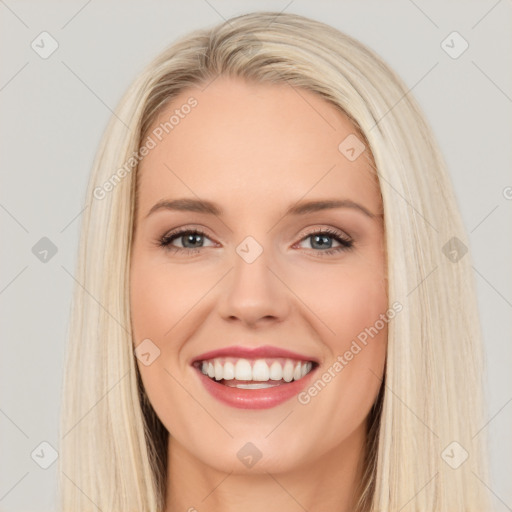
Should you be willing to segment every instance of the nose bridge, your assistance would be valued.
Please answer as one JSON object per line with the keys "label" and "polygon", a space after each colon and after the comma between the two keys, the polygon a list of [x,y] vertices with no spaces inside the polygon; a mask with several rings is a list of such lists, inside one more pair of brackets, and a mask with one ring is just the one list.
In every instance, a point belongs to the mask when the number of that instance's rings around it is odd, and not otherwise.
{"label": "nose bridge", "polygon": [[275,261],[273,262],[271,249],[266,247],[252,236],[247,236],[235,249],[233,260],[233,269],[226,281],[219,307],[221,315],[226,318],[236,317],[245,322],[250,323],[256,322],[261,318],[269,317],[282,318],[287,312],[289,300],[286,288],[274,274]]}
{"label": "nose bridge", "polygon": [[265,248],[251,236],[247,238],[236,247],[236,255],[234,258],[233,287],[254,287],[254,285],[261,288],[258,293],[264,292],[268,293],[271,285],[269,278],[270,271],[269,268],[272,264],[272,259],[269,247]]}

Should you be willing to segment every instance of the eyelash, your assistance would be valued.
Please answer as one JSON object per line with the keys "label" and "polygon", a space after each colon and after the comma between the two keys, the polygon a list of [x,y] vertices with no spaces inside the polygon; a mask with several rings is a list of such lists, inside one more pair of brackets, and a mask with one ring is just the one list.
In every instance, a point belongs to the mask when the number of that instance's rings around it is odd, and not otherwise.
{"label": "eyelash", "polygon": [[[311,232],[301,238],[300,242],[314,235],[327,235],[340,243],[339,247],[332,248],[324,250],[320,250],[310,249],[322,256],[327,256],[344,251],[347,251],[353,249],[354,244],[352,240],[347,237],[343,237],[342,233],[332,229],[327,228],[320,230]],[[172,232],[163,236],[157,241],[157,245],[167,251],[174,253],[184,251],[190,254],[198,253],[204,247],[195,248],[189,249],[191,248],[175,247],[170,245],[173,241],[181,236],[188,234],[198,235],[209,238],[206,233],[199,229],[184,229],[178,231]]]}

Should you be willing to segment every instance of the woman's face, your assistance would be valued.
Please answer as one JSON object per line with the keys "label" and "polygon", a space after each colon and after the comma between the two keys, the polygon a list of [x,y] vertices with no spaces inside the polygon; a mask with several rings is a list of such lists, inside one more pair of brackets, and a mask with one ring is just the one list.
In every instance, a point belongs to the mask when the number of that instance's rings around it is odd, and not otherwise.
{"label": "woman's face", "polygon": [[148,133],[154,143],[139,168],[138,206],[131,264],[131,312],[138,366],[150,403],[169,432],[175,448],[203,464],[224,471],[284,471],[314,463],[331,453],[345,456],[364,439],[365,419],[380,390],[387,344],[385,252],[380,191],[361,141],[348,118],[315,94],[283,84],[256,85],[221,76],[205,89],[192,88],[179,95],[160,115]]}

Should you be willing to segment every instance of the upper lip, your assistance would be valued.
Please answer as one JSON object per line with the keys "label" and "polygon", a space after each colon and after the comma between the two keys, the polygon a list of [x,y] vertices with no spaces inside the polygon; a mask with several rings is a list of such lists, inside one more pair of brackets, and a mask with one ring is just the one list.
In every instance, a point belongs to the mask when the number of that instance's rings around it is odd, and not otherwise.
{"label": "upper lip", "polygon": [[269,345],[257,347],[237,346],[231,346],[207,352],[196,357],[192,360],[192,364],[196,362],[212,359],[219,357],[234,357],[251,359],[266,358],[286,358],[303,361],[310,361],[318,363],[318,359],[314,357],[297,353],[292,351]]}

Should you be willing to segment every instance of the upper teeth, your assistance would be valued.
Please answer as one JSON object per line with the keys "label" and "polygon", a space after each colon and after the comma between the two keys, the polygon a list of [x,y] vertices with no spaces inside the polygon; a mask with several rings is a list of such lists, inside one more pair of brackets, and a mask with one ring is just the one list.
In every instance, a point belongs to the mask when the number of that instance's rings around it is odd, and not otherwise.
{"label": "upper teeth", "polygon": [[232,380],[259,381],[263,382],[269,380],[290,382],[301,378],[311,371],[313,363],[304,361],[295,361],[288,359],[259,359],[255,360],[231,358],[216,358],[200,362],[202,373],[216,380]]}

